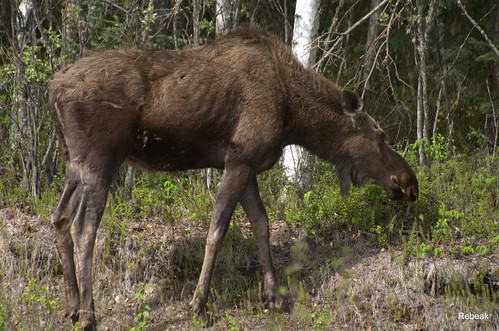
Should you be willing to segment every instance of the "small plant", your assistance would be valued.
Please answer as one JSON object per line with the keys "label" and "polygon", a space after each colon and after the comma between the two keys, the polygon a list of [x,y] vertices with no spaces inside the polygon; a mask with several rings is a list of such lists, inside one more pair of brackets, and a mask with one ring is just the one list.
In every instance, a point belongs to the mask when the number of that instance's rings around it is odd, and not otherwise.
{"label": "small plant", "polygon": [[423,243],[421,243],[419,247],[419,249],[416,254],[416,258],[421,259],[425,258],[427,253],[430,252],[431,252],[432,248],[430,245]]}
{"label": "small plant", "polygon": [[130,330],[134,331],[139,330],[145,330],[146,326],[149,321],[151,308],[147,302],[146,289],[154,287],[154,284],[145,284],[145,286],[142,282],[139,286],[139,290],[132,300],[134,302],[139,302],[140,306],[139,310],[137,314],[134,319],[134,323],[138,323],[134,326]]}
{"label": "small plant", "polygon": [[491,239],[492,249],[495,250],[499,249],[499,247],[496,246],[499,244],[499,235],[497,235]]}
{"label": "small plant", "polygon": [[330,305],[326,305],[320,310],[322,311],[314,311],[311,316],[313,321],[313,327],[318,330],[322,330],[327,329],[330,325],[330,313],[332,309]]}
{"label": "small plant", "polygon": [[241,329],[237,326],[237,320],[228,313],[226,313],[221,319],[221,321],[225,323],[227,325],[224,325],[224,329],[230,331],[237,331]]}
{"label": "small plant", "polygon": [[461,212],[454,210],[446,210],[445,205],[442,205],[439,210],[439,218],[436,223],[434,232],[436,240],[445,239],[447,240],[451,238],[453,233],[450,230],[450,222],[453,221],[461,220],[465,219],[465,214]]}
{"label": "small plant", "polygon": [[476,247],[476,251],[482,255],[483,256],[488,255],[489,251],[487,247],[484,245],[480,245]]}
{"label": "small plant", "polygon": [[371,234],[372,233],[374,233],[377,235],[377,239],[378,243],[381,247],[386,247],[388,243],[388,237],[386,233],[380,225],[377,225],[377,226],[370,229]]}
{"label": "small plant", "polygon": [[475,252],[472,246],[473,245],[463,245],[462,248],[462,252],[467,255],[471,254]]}

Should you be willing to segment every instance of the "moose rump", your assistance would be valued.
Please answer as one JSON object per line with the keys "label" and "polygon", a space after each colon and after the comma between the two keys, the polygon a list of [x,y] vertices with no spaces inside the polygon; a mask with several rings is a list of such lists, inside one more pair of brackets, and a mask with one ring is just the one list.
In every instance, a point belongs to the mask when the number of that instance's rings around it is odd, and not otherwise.
{"label": "moose rump", "polygon": [[170,171],[209,167],[224,169],[224,176],[218,190],[208,235],[202,270],[191,304],[195,312],[204,317],[214,263],[236,204],[240,202],[248,217],[258,244],[263,273],[264,295],[273,304],[277,299],[277,284],[270,253],[267,215],[259,194],[256,178],[258,173],[272,167],[278,160],[283,147],[289,144],[299,144],[338,166],[340,177],[355,184],[375,183],[382,186],[391,199],[415,200],[418,193],[416,176],[407,163],[384,142],[382,131],[373,119],[361,111],[362,103],[355,93],[339,88],[311,70],[303,68],[294,58],[290,50],[276,39],[261,30],[237,30],[207,45],[184,51],[115,50],[91,54],[56,74],[50,88],[50,102],[60,144],[66,162],[66,179],[61,199],[52,217],[66,286],[68,316],[89,329],[96,327],[92,286],[92,258],[97,229],[106,203],[109,185],[123,162],[151,171]]}

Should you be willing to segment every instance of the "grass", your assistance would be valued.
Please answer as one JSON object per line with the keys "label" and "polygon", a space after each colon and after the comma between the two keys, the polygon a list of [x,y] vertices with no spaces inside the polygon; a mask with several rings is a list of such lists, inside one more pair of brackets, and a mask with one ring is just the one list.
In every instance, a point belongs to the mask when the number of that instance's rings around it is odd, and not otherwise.
{"label": "grass", "polygon": [[[262,285],[257,246],[241,208],[236,211],[214,271],[209,307],[215,322],[210,328],[217,330],[263,329],[267,330],[396,329],[493,330],[499,325],[499,245],[497,160],[486,160],[482,156],[455,156],[434,160],[432,167],[419,169],[420,199],[412,204],[390,202],[379,188],[372,186],[354,190],[346,197],[342,197],[330,166],[319,162],[313,171],[314,187],[302,194],[288,187],[286,201],[282,196],[281,171],[277,168],[259,177],[262,196],[269,212],[272,250],[281,293],[286,303],[281,310],[269,310],[261,303]],[[130,202],[124,198],[123,188],[113,187],[97,240],[94,261],[94,290],[99,328],[103,330],[135,330],[200,329],[205,326],[190,315],[188,305],[200,272],[204,251],[205,237],[215,193],[206,189],[197,175],[185,177],[139,174]],[[8,180],[0,182],[0,269],[0,330],[56,330],[73,328],[64,316],[64,285],[49,218],[60,194],[60,183],[56,182],[35,202]],[[459,319],[459,313],[487,315],[488,319]],[[410,152],[407,156],[410,162],[416,162]]]}

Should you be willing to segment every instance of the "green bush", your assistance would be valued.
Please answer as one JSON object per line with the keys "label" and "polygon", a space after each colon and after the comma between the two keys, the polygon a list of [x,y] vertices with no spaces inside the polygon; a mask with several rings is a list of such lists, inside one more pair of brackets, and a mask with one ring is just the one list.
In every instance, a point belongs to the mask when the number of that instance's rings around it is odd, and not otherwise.
{"label": "green bush", "polygon": [[[487,175],[497,171],[498,162],[485,162],[482,154],[472,156],[447,154],[442,147],[427,146],[434,150],[431,167],[415,167],[419,183],[419,199],[413,203],[389,201],[381,188],[371,184],[362,189],[353,188],[347,196],[341,196],[338,181],[331,166],[322,163],[318,164],[313,175],[313,184],[311,190],[302,195],[290,185],[286,189],[286,204],[283,216],[286,223],[305,227],[310,236],[320,240],[328,239],[334,231],[350,231],[352,236],[363,235],[372,242],[384,246],[402,241],[402,230],[414,222],[411,229],[420,235],[413,239],[413,244],[428,245],[425,249],[415,248],[411,250],[420,256],[425,255],[436,245],[445,244],[449,249],[464,240],[469,240],[472,244],[471,248],[459,250],[464,253],[476,252],[476,247],[480,247],[479,254],[486,255],[497,245],[493,243],[499,231],[499,226],[496,221],[499,217],[497,209],[498,199],[498,188],[497,177]],[[411,164],[414,160],[414,156],[409,153],[407,157]],[[435,255],[443,254],[440,247]]]}

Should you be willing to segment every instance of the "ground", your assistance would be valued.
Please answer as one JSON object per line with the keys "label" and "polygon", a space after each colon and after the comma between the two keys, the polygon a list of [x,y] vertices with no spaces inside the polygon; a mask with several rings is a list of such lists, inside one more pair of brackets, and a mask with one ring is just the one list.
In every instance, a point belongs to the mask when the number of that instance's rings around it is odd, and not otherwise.
{"label": "ground", "polygon": [[[271,246],[284,304],[277,310],[268,310],[260,300],[261,286],[257,248],[247,223],[238,223],[231,226],[215,269],[209,306],[214,322],[205,328],[214,330],[238,329],[267,330],[339,330],[343,329],[382,330],[496,330],[499,323],[499,256],[497,250],[485,256],[478,254],[456,257],[448,255],[419,258],[407,255],[402,244],[382,248],[362,237],[339,232],[324,241],[312,240],[303,230],[275,220],[271,225]],[[112,227],[104,224],[99,230],[94,261],[94,292],[99,330],[130,330],[201,329],[204,325],[190,314],[188,304],[195,287],[202,263],[206,225],[166,224],[160,221],[146,220]],[[15,208],[0,209],[0,330],[50,330],[71,329],[71,324],[64,316],[64,286],[53,233],[47,217],[36,217]]]}

